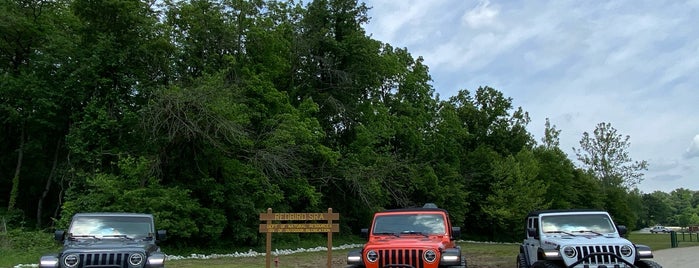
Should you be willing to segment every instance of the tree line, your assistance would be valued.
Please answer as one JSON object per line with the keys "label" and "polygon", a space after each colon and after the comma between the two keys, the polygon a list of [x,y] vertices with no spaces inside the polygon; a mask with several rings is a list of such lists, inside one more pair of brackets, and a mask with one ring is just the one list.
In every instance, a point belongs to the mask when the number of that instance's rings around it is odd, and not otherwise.
{"label": "tree line", "polygon": [[105,0],[10,0],[0,2],[0,198],[0,216],[9,226],[42,229],[64,227],[73,213],[91,211],[153,212],[161,229],[167,229],[173,240],[204,246],[224,240],[237,245],[257,245],[261,242],[258,214],[271,207],[276,212],[319,212],[331,207],[340,214],[343,235],[367,226],[376,210],[434,203],[448,210],[455,225],[468,230],[465,235],[478,239],[517,241],[523,232],[522,221],[529,210],[553,208],[597,208],[609,210],[617,221],[634,228],[658,223],[684,225],[699,224],[699,192],[679,188],[672,192],[641,193],[636,187],[648,165],[628,157],[629,137],[618,133],[611,124],[602,122],[581,138],[575,162],[559,148],[557,128],[547,120],[542,141],[536,141],[526,128],[531,122],[527,112],[498,90],[484,85],[474,90],[463,89],[444,100],[436,93],[423,57],[413,57],[407,48],[397,48],[368,36],[362,26],[369,21],[367,5],[355,0],[317,0],[310,2],[250,0],[187,1]]}

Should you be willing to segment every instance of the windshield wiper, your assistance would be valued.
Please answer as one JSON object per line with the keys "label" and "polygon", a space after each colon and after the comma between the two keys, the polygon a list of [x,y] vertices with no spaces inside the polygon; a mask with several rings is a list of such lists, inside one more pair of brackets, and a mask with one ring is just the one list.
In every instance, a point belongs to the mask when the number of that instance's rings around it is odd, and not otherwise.
{"label": "windshield wiper", "polygon": [[400,235],[392,232],[380,232],[376,233],[373,234],[377,235],[391,235],[396,237],[400,237]]}
{"label": "windshield wiper", "polygon": [[565,231],[547,231],[544,233],[554,233],[561,234],[559,233],[566,234],[572,236],[577,236],[573,234]]}
{"label": "windshield wiper", "polygon": [[422,232],[416,231],[404,231],[400,233],[403,234],[415,234],[422,235],[426,237],[428,237],[430,236]]}
{"label": "windshield wiper", "polygon": [[112,237],[125,238],[130,240],[134,240],[134,238],[128,236],[123,234],[118,234],[120,235],[105,235],[101,236],[104,238],[105,237]]}
{"label": "windshield wiper", "polygon": [[99,240],[101,239],[94,235],[70,235],[70,237],[73,241],[74,240],[77,238],[91,238]]}
{"label": "windshield wiper", "polygon": [[588,233],[593,233],[597,235],[601,235],[600,236],[604,234],[595,231],[589,230],[578,230],[573,232],[583,233],[590,232]]}

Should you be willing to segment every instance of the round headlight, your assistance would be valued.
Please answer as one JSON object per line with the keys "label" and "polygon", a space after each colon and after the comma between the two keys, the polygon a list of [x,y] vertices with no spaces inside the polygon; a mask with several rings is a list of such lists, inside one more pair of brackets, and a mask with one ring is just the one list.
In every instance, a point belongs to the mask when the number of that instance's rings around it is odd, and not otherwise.
{"label": "round headlight", "polygon": [[437,258],[437,254],[432,250],[428,250],[424,252],[423,257],[425,261],[429,263],[433,263]]}
{"label": "round headlight", "polygon": [[568,246],[567,246],[563,248],[563,253],[566,257],[570,258],[574,258],[575,257],[577,253],[574,247]]}
{"label": "round headlight", "polygon": [[79,261],[79,259],[77,255],[73,254],[66,256],[63,261],[64,261],[65,266],[70,267],[74,267],[78,265]]}
{"label": "round headlight", "polygon": [[626,245],[625,245],[621,247],[620,250],[621,255],[625,257],[629,257],[632,256],[633,252],[633,250],[630,246]]}
{"label": "round headlight", "polygon": [[141,264],[142,263],[144,259],[144,255],[140,253],[134,253],[129,256],[129,264],[133,266],[137,266]]}
{"label": "round headlight", "polygon": [[373,263],[377,261],[379,257],[378,253],[375,251],[373,250],[371,250],[367,252],[366,257],[368,261]]}

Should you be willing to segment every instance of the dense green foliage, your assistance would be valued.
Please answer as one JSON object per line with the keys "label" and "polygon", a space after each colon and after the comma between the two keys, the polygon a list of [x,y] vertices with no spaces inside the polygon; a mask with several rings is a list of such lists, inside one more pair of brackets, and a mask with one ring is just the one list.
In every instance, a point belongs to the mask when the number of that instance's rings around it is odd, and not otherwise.
{"label": "dense green foliage", "polygon": [[[558,146],[558,130],[547,122],[545,137],[539,145],[525,128],[531,123],[527,113],[496,89],[485,86],[441,100],[432,85],[428,66],[405,50],[368,37],[362,26],[369,20],[366,6],[354,0],[316,0],[304,5],[289,1],[192,0],[188,1],[91,0],[10,0],[0,2],[0,165],[0,217],[10,228],[65,228],[71,214],[81,211],[126,211],[155,213],[160,228],[167,229],[174,241],[213,246],[224,241],[238,245],[260,245],[258,214],[271,207],[277,212],[319,212],[331,207],[340,214],[343,233],[354,233],[369,223],[372,213],[380,209],[420,205],[429,201],[449,210],[455,224],[464,228],[466,237],[513,241],[523,232],[520,222],[529,210],[552,208],[600,208],[610,210],[620,223],[633,227],[655,224],[691,225],[699,223],[699,192],[681,189],[668,193],[642,193],[635,189],[647,164],[630,160],[626,153],[629,143],[610,124],[600,123],[592,133],[582,136],[578,167]],[[601,155],[605,161],[593,161]]]}

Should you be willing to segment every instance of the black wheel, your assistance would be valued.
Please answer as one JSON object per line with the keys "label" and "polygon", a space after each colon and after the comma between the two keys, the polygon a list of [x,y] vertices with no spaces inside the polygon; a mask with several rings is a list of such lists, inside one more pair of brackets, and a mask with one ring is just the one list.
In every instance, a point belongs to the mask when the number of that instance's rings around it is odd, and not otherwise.
{"label": "black wheel", "polygon": [[523,254],[518,254],[517,259],[517,268],[529,268],[529,266],[526,259]]}
{"label": "black wheel", "polygon": [[549,261],[543,260],[545,261],[538,261],[532,264],[531,268],[565,268],[565,266],[558,262]]}
{"label": "black wheel", "polygon": [[639,268],[661,268],[663,267],[659,264],[653,261],[649,260],[639,260],[634,263],[635,266]]}

